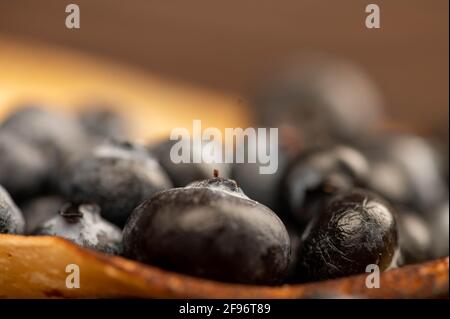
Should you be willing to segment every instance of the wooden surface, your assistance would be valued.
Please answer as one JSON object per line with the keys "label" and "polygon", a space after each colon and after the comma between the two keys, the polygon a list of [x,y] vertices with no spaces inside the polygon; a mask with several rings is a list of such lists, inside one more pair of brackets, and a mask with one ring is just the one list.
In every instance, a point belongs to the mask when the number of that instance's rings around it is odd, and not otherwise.
{"label": "wooden surface", "polygon": [[67,47],[134,65],[142,71],[156,73],[189,83],[195,83],[246,98],[262,78],[299,54],[306,52],[324,52],[354,61],[365,68],[384,94],[388,109],[397,121],[408,122],[417,127],[448,128],[448,0],[376,0],[381,9],[381,30],[369,30],[364,27],[364,6],[371,1],[349,0],[288,0],[280,2],[273,0],[231,0],[225,1],[191,0],[152,1],[146,0],[76,0],[81,9],[81,30],[69,30],[64,27],[66,2],[57,0],[19,0],[15,1],[0,1],[0,34]]}
{"label": "wooden surface", "polygon": [[[380,289],[368,289],[365,284],[366,275],[353,276],[341,279],[300,285],[285,285],[277,287],[267,287],[221,283],[170,272],[156,267],[148,266],[118,257],[113,257],[85,249],[57,237],[26,237],[0,234],[0,297],[31,298],[80,298],[99,297],[108,298],[129,297],[152,298],[305,298],[334,295],[343,297],[372,298],[427,298],[448,297],[449,262],[448,258],[413,266],[408,266],[382,273],[380,277]],[[68,289],[65,283],[68,275],[65,271],[68,264],[75,264],[79,266],[80,274],[80,289]]]}

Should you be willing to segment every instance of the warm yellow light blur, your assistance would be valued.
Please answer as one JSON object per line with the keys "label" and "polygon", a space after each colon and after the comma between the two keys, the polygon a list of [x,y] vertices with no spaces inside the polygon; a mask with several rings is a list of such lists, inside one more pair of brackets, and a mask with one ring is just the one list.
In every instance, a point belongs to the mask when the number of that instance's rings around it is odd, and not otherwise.
{"label": "warm yellow light blur", "polygon": [[130,119],[133,126],[133,136],[138,139],[151,140],[165,136],[175,127],[192,128],[192,119],[201,119],[205,127],[213,126],[222,129],[226,127],[246,127],[247,123],[246,107],[234,97],[203,89],[165,80],[107,61],[59,49],[15,42],[5,38],[0,38],[0,118],[22,102],[41,102],[50,107],[71,111],[82,106],[87,99],[99,99],[112,102],[116,109]]}

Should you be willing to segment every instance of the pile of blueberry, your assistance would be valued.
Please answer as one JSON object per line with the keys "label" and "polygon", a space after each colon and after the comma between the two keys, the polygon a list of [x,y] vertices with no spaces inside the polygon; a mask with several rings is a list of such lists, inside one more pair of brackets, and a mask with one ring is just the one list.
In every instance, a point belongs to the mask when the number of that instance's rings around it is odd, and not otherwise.
{"label": "pile of blueberry", "polygon": [[[448,151],[448,139],[443,152],[424,138],[408,134],[388,133],[376,128],[379,117],[376,104],[359,78],[331,68],[319,69],[310,74],[303,72],[310,81],[305,84],[302,77],[288,77],[267,89],[255,102],[255,126],[280,127],[281,149],[277,174],[259,175],[259,163],[230,164],[213,171],[207,164],[174,164],[169,157],[172,141],[142,146],[127,141],[127,125],[118,115],[108,110],[93,109],[74,118],[35,107],[23,107],[9,115],[0,125],[0,233],[60,236],[82,246],[111,254],[115,254],[173,271],[220,281],[250,284],[275,285],[290,282],[308,282],[340,277],[365,272],[367,265],[376,264],[382,270],[448,255],[448,167],[442,159]],[[342,85],[365,91],[364,95],[349,93]],[[350,108],[340,115],[341,102]],[[345,113],[355,114],[354,118],[341,117]]]}

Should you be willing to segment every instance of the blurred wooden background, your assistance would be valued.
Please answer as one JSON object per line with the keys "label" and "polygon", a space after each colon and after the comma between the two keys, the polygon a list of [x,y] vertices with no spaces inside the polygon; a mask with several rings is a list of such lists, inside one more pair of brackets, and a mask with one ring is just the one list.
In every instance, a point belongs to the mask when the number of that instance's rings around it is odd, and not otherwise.
{"label": "blurred wooden background", "polygon": [[[365,68],[384,94],[390,112],[393,116],[420,126],[448,128],[448,57],[449,53],[448,40],[449,0],[384,0],[372,1],[350,0],[284,0],[229,0],[225,1],[195,0],[186,1],[180,0],[161,1],[139,0],[128,1],[112,0],[76,0],[72,1],[50,0],[0,0],[0,35],[11,37],[25,41],[29,40],[72,48],[136,66],[143,70],[240,96],[245,99],[261,80],[289,60],[304,52],[325,52],[354,61]],[[79,5],[81,10],[81,30],[65,29],[65,6],[71,2]],[[381,29],[365,29],[365,5],[376,2],[381,8]]]}

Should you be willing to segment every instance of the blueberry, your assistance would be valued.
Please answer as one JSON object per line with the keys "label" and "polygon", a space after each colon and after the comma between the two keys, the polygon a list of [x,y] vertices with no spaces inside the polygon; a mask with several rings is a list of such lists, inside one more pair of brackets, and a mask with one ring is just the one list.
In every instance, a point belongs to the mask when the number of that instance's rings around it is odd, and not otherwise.
{"label": "blueberry", "polygon": [[431,229],[432,241],[431,258],[441,258],[449,255],[449,203],[448,198],[431,210],[431,213],[426,216],[427,220],[430,224]]}
{"label": "blueberry", "polygon": [[38,226],[32,234],[42,236],[56,236],[64,238],[84,247],[93,249],[110,254],[118,254],[121,252],[122,238],[121,230],[116,226],[102,219],[100,215],[100,210],[99,206],[92,204],[64,204],[60,210],[59,214]]}
{"label": "blueberry", "polygon": [[41,153],[41,155],[50,169],[47,178],[51,191],[55,190],[62,169],[73,156],[79,156],[89,150],[92,146],[92,142],[87,135],[82,127],[76,119],[54,112],[47,111],[36,107],[22,107],[8,117],[0,126],[0,131],[8,133],[25,142]]}
{"label": "blueberry", "polygon": [[46,186],[52,167],[41,152],[35,147],[15,136],[5,131],[0,131],[0,182],[15,199],[22,199],[35,194],[42,192]]}
{"label": "blueberry", "polygon": [[222,281],[251,284],[278,284],[285,277],[289,261],[290,247],[289,236],[281,220],[268,208],[248,198],[232,179],[216,178],[195,182],[183,188],[176,188],[159,193],[138,207],[133,213],[124,230],[124,256],[180,273]]}
{"label": "blueberry", "polygon": [[[237,146],[237,156],[244,156],[245,163],[236,163],[232,165],[231,176],[249,197],[263,204],[276,212],[280,211],[279,193],[279,189],[281,181],[289,162],[299,154],[300,150],[300,146],[294,141],[285,137],[284,134],[280,134],[278,153],[278,168],[276,172],[272,174],[260,174],[260,168],[267,165],[267,163],[263,163],[257,159],[255,163],[249,162],[248,155],[249,151],[255,150],[259,152],[257,141],[251,140]],[[269,140],[267,138],[267,150],[270,150]]]}
{"label": "blueberry", "polygon": [[313,219],[303,234],[298,252],[299,263],[297,269],[298,276],[304,281],[314,281],[341,277],[365,272],[368,265],[375,264],[382,271],[395,264],[398,250],[397,227],[394,210],[390,205],[373,193],[359,189],[355,189],[332,198],[317,218]]}
{"label": "blueberry", "polygon": [[62,193],[67,199],[78,202],[93,202],[98,204],[102,210],[103,217],[122,228],[134,208],[157,192],[172,187],[169,179],[156,160],[143,148],[126,142],[122,143],[113,142],[98,146],[89,154],[73,161],[66,168],[60,180],[60,188]]}
{"label": "blueberry", "polygon": [[79,114],[79,121],[89,135],[98,140],[101,141],[112,139],[117,140],[121,139],[122,140],[128,138],[128,124],[123,117],[109,108],[103,106],[95,105],[92,107],[88,108]]}
{"label": "blueberry", "polygon": [[407,173],[404,168],[398,163],[386,158],[377,158],[375,159],[371,159],[371,168],[368,180],[368,187],[374,191],[380,194],[391,202],[397,205],[414,208],[410,204],[413,200],[413,192],[410,183],[409,184]]}
{"label": "blueberry", "polygon": [[287,227],[290,238],[291,255],[290,256],[289,265],[286,278],[285,279],[285,283],[294,283],[298,282],[297,269],[299,261],[299,255],[296,253],[299,249],[301,241],[301,233],[296,227],[292,227],[292,225],[284,223]]}
{"label": "blueberry", "polygon": [[415,212],[405,211],[399,211],[398,217],[399,243],[401,255],[401,264],[409,264],[421,262],[431,259],[433,248],[432,235],[430,226],[424,218],[419,214]]}
{"label": "blueberry", "polygon": [[59,210],[65,202],[63,198],[54,195],[50,196],[39,197],[32,200],[23,205],[22,209],[25,220],[26,227],[25,232],[28,234],[32,233],[36,228],[38,226],[49,219],[57,215],[58,215]]}
{"label": "blueberry", "polygon": [[27,142],[40,150],[46,157],[46,159],[54,165],[58,165],[71,156],[87,149],[89,144],[88,139],[81,125],[74,119],[55,112],[46,111],[36,107],[22,107],[12,114],[4,121],[0,127],[1,130],[6,131]]}
{"label": "blueberry", "polygon": [[[200,163],[175,163],[171,158],[170,153],[172,148],[176,143],[180,143],[180,141],[170,140],[164,140],[154,144],[149,145],[148,149],[152,156],[156,158],[167,173],[175,187],[183,187],[192,182],[209,178],[213,169],[218,169],[221,173],[222,176],[228,176],[229,165],[225,164],[220,164],[222,160],[218,159],[217,164],[213,163],[209,164],[203,161]],[[190,158],[192,159],[194,153],[202,151],[186,144],[184,144],[190,148]],[[204,147],[209,144],[205,142],[202,147]]]}
{"label": "blueberry", "polygon": [[288,126],[297,130],[306,144],[311,145],[319,145],[333,141],[351,141],[366,135],[378,126],[382,118],[382,103],[379,93],[367,75],[356,66],[350,63],[323,57],[312,59],[305,58],[302,62],[290,64],[287,69],[274,76],[261,90],[254,100],[254,109],[260,124],[266,127],[275,127]]}
{"label": "blueberry", "polygon": [[25,224],[24,219],[21,212],[5,189],[0,185],[0,234],[4,233],[9,234],[22,234],[24,230]]}
{"label": "blueberry", "polygon": [[391,202],[395,204],[407,207],[415,211],[425,213],[445,199],[448,193],[448,189],[441,172],[439,157],[434,148],[423,138],[414,135],[394,134],[384,136],[384,137],[378,141],[378,145],[371,145],[371,153],[368,155],[371,160],[371,173],[369,179],[369,187],[386,198]]}
{"label": "blueberry", "polygon": [[284,214],[284,218],[294,221],[300,228],[304,228],[327,200],[331,197],[341,192],[347,191],[356,186],[363,186],[369,173],[369,164],[364,155],[355,149],[342,145],[336,145],[331,147],[312,149],[305,153],[301,154],[299,158],[295,160],[286,171],[280,190],[280,196],[283,207],[280,211]]}

